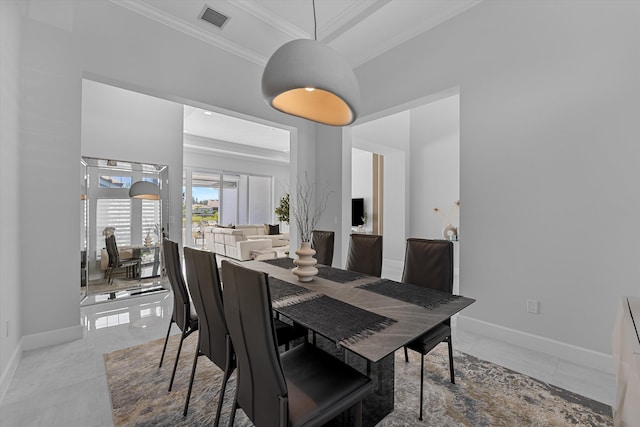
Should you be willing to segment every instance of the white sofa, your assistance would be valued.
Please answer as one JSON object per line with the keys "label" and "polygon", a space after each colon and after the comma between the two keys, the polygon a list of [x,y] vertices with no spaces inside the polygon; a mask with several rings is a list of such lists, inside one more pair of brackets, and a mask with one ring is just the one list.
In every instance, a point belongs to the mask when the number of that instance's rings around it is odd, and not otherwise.
{"label": "white sofa", "polygon": [[264,250],[289,245],[289,239],[287,233],[275,235],[265,235],[264,225],[238,225],[233,228],[213,227],[205,232],[206,246],[218,254],[228,257],[243,261],[252,259],[252,251]]}

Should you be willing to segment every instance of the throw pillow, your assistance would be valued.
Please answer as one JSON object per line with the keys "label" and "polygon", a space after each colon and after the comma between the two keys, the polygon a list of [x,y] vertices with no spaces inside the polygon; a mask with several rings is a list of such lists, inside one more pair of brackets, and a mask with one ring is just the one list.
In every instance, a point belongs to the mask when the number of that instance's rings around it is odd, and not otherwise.
{"label": "throw pillow", "polygon": [[277,225],[269,225],[269,230],[268,235],[276,235],[280,234],[279,229],[279,224],[275,224]]}

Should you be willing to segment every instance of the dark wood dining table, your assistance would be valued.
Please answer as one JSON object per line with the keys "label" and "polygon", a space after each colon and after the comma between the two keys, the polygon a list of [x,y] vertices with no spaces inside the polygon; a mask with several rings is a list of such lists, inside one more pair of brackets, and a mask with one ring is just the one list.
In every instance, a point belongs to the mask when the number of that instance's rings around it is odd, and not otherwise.
{"label": "dark wood dining table", "polygon": [[[286,258],[273,260],[244,262],[243,266],[269,274],[273,310],[304,326],[318,335],[317,345],[371,377],[376,385],[374,393],[363,402],[363,425],[374,426],[394,409],[394,352],[408,343],[452,316],[474,302],[474,299],[429,290],[410,285],[325,266],[319,266],[319,274],[309,282],[300,282],[292,272],[292,260]],[[420,374],[416,372],[416,382]]]}

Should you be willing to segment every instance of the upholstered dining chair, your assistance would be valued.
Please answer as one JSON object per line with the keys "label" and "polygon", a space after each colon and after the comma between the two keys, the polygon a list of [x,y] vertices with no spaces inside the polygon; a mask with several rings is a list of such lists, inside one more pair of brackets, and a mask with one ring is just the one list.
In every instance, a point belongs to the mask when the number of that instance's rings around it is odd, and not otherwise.
{"label": "upholstered dining chair", "polygon": [[[409,238],[407,242],[402,282],[448,293],[453,293],[453,243],[445,240],[436,240]],[[442,342],[447,342],[449,355],[450,381],[455,384],[452,342],[451,335],[450,318],[434,328],[412,341],[404,347],[405,361],[408,362],[407,347],[421,354],[421,365],[420,410],[419,419],[422,420],[423,406],[424,368],[424,356]]]}
{"label": "upholstered dining chair", "polygon": [[118,268],[125,268],[129,272],[133,272],[132,276],[140,280],[141,276],[141,258],[134,258],[120,259],[119,252],[117,247],[115,235],[111,235],[105,238],[105,244],[108,256],[108,264],[106,274],[107,283],[110,284],[113,282],[113,271]]}
{"label": "upholstered dining chair", "polygon": [[362,399],[372,392],[373,385],[370,379],[327,353],[306,342],[279,355],[277,347],[267,275],[227,261],[222,261],[222,273],[225,317],[237,357],[237,388],[229,422],[232,426],[237,408],[242,408],[249,419],[256,425],[303,426],[322,425],[353,406],[356,411],[356,425],[362,425]]}
{"label": "upholstered dining chair", "polygon": [[163,241],[163,249],[165,260],[165,266],[167,274],[173,293],[173,310],[167,333],[159,366],[159,369],[162,365],[172,325],[174,323],[178,326],[181,331],[181,335],[173,370],[169,386],[169,391],[171,391],[176,371],[181,350],[184,339],[198,329],[198,317],[195,310],[192,305],[183,276],[178,244],[165,238]]}
{"label": "upholstered dining chair", "polygon": [[354,271],[373,276],[380,277],[382,269],[383,256],[382,235],[361,234],[354,233],[350,235],[349,247],[345,269],[350,271]]}
{"label": "upholstered dining chair", "polygon": [[186,417],[189,404],[198,358],[203,355],[220,368],[224,370],[224,375],[220,390],[218,403],[214,426],[218,425],[227,382],[235,367],[235,360],[224,314],[221,284],[215,254],[211,252],[184,247],[184,253],[187,282],[199,320],[198,343],[194,358],[190,380],[183,413]]}
{"label": "upholstered dining chair", "polygon": [[334,250],[334,239],[335,233],[332,231],[312,230],[311,247],[316,251],[315,258],[319,264],[330,266],[332,265]]}

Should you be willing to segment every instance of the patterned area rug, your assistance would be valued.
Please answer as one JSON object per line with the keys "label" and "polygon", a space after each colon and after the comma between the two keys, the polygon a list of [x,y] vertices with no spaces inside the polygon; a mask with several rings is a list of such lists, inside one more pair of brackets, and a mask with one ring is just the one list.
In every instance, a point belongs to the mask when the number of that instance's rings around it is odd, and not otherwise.
{"label": "patterned area rug", "polygon": [[[381,422],[380,426],[572,426],[613,426],[610,407],[493,364],[459,352],[455,353],[456,373],[456,385],[451,384],[448,379],[448,361],[446,345],[440,345],[425,357],[425,413],[423,422],[418,421],[420,354],[410,351],[410,362],[405,364],[403,351],[396,352],[395,410]],[[114,426],[197,426],[212,425],[223,372],[204,357],[199,358],[188,415],[183,417],[182,412],[198,334],[191,334],[184,342],[172,393],[167,390],[180,336],[171,336],[162,368],[157,369],[164,339],[109,353],[104,356],[113,410]],[[227,387],[221,419],[221,425],[227,424],[235,383],[235,373]],[[235,422],[236,427],[253,425],[239,409]]]}

